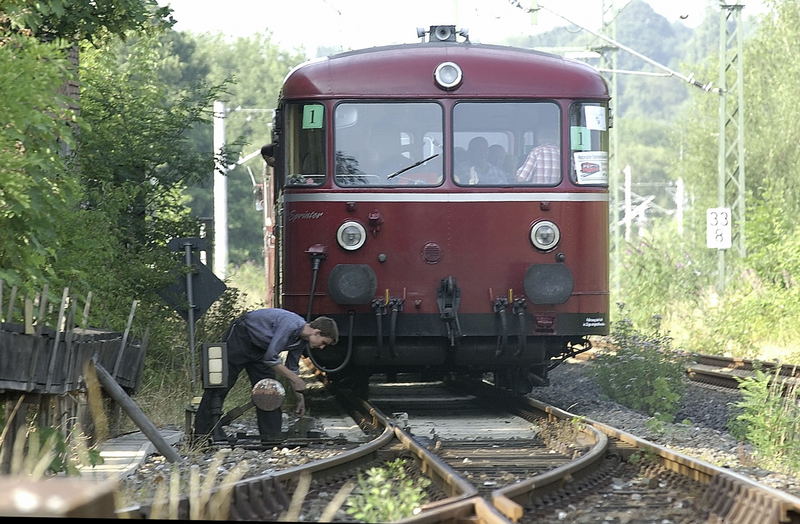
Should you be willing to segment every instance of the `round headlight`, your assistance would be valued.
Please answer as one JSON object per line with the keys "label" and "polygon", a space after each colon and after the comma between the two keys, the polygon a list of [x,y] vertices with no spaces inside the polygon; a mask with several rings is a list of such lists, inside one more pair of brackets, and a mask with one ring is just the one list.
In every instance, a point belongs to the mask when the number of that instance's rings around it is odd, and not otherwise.
{"label": "round headlight", "polygon": [[462,81],[462,72],[459,66],[452,62],[445,62],[438,65],[435,70],[434,75],[437,84],[442,88],[447,90],[456,88]]}
{"label": "round headlight", "polygon": [[337,240],[340,246],[346,250],[356,250],[364,245],[366,238],[366,230],[359,222],[349,221],[342,224],[337,231]]}
{"label": "round headlight", "polygon": [[535,223],[532,227],[530,233],[530,238],[533,245],[538,249],[542,251],[547,251],[553,249],[558,243],[560,239],[560,232],[555,223],[545,220]]}

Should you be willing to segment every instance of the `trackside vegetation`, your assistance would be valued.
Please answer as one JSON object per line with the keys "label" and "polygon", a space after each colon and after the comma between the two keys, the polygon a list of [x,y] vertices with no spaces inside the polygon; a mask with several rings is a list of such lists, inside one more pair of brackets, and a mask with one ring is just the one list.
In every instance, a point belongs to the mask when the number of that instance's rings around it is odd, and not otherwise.
{"label": "trackside vegetation", "polygon": [[[267,33],[231,40],[219,35],[197,35],[174,32],[171,11],[152,0],[89,2],[82,0],[4,0],[0,8],[0,281],[30,298],[48,286],[51,302],[58,302],[63,287],[82,300],[92,291],[91,326],[123,330],[133,301],[140,301],[133,329],[136,338],[148,330],[150,342],[138,402],[156,424],[179,424],[193,392],[185,323],[157,293],[180,275],[180,262],[167,245],[172,238],[201,236],[201,221],[211,215],[212,174],[270,141],[271,114],[283,76],[306,57],[304,51],[280,49]],[[800,3],[793,0],[766,0],[766,11],[754,19],[744,7],[746,38],[743,53],[745,95],[746,255],[728,253],[725,288],[717,287],[717,253],[705,247],[706,208],[717,207],[718,95],[682,84],[676,78],[627,77],[613,106],[620,167],[630,166],[636,195],[657,203],[640,216],[612,260],[619,261],[619,287],[612,287],[612,303],[625,303],[625,309],[612,312],[612,330],[620,350],[602,357],[597,377],[608,395],[665,421],[674,417],[683,387],[676,374],[680,363],[674,351],[730,354],[800,363],[800,177],[800,105],[796,103],[800,74],[796,42],[800,41]],[[241,310],[263,305],[263,222],[254,204],[252,180],[259,179],[264,165],[257,156],[252,163],[228,170],[232,274],[228,292],[199,320],[197,344],[215,339]],[[644,0],[633,0],[620,12],[618,40],[665,64],[710,82],[719,76],[719,12],[710,6],[706,20],[693,29],[657,15]],[[797,415],[774,395],[772,382],[761,376],[742,385],[744,410],[735,427],[738,436],[753,445],[760,460],[778,455],[797,472]],[[515,45],[596,46],[590,36],[560,29]],[[216,155],[212,141],[212,101],[225,101],[229,147]],[[647,70],[646,65],[620,53],[620,69]],[[612,188],[611,204],[620,206],[624,196],[620,188]],[[69,91],[68,86],[79,86],[79,98]]]}
{"label": "trackside vegetation", "polygon": [[403,459],[398,459],[385,463],[384,467],[371,467],[363,475],[359,475],[357,485],[348,500],[346,512],[358,520],[364,522],[389,522],[411,517],[414,509],[426,502],[427,496],[425,488],[430,485],[430,480],[424,477],[413,477],[407,470],[407,461]]}
{"label": "trackside vegetation", "polygon": [[791,383],[777,371],[772,374],[758,370],[754,377],[743,379],[740,385],[743,399],[736,404],[743,411],[731,421],[731,430],[739,438],[752,444],[755,451],[755,459],[761,464],[772,469],[795,475],[800,474],[800,447],[797,442],[800,437],[800,390],[796,383]]}
{"label": "trackside vegetation", "polygon": [[616,401],[651,416],[658,422],[672,422],[679,408],[685,387],[685,374],[684,359],[672,349],[670,337],[659,331],[659,319],[654,319],[649,332],[643,332],[635,329],[630,319],[624,318],[614,323],[610,339],[614,349],[610,352],[599,353],[593,368],[596,381],[606,395]]}
{"label": "trackside vegetation", "polygon": [[[715,252],[704,247],[706,207],[716,207],[715,183],[717,144],[716,118],[717,100],[700,92],[693,93],[686,112],[677,121],[671,142],[674,149],[683,153],[675,159],[669,177],[683,180],[693,201],[682,235],[671,218],[656,219],[639,240],[627,243],[622,258],[626,274],[619,294],[630,307],[626,311],[638,326],[645,325],[650,314],[662,315],[662,329],[669,333],[676,345],[689,351],[771,359],[794,363],[800,362],[800,287],[796,278],[800,273],[800,225],[795,218],[800,210],[800,194],[794,166],[799,160],[796,145],[800,132],[797,120],[799,110],[789,91],[800,79],[800,67],[788,42],[799,37],[800,5],[790,1],[772,1],[770,10],[749,33],[744,50],[746,173],[746,257],[729,254],[725,289],[716,288]],[[796,398],[779,396],[780,384],[762,373],[740,385],[744,398],[738,407],[744,410],[733,423],[736,435],[753,446],[756,458],[762,465],[797,473],[800,438]],[[713,78],[718,66],[718,58],[699,64],[700,75]]]}
{"label": "trackside vegetation", "polygon": [[[138,302],[132,335],[141,339],[148,331],[149,345],[139,400],[155,422],[170,423],[180,419],[187,402],[201,391],[193,391],[185,321],[159,297],[159,291],[183,276],[180,258],[167,247],[172,238],[202,236],[198,215],[209,214],[202,203],[209,202],[212,173],[233,163],[241,148],[238,136],[244,131],[260,128],[261,135],[252,139],[259,146],[266,141],[269,118],[230,120],[228,147],[216,155],[211,142],[212,101],[270,107],[274,100],[254,98],[267,86],[273,97],[284,74],[301,59],[301,54],[279,51],[266,34],[233,43],[213,38],[194,38],[174,32],[169,9],[160,7],[155,0],[124,0],[110,5],[71,0],[9,0],[0,7],[0,107],[5,125],[0,126],[0,275],[7,303],[12,286],[18,288],[17,299],[32,298],[48,287],[50,303],[58,303],[64,287],[81,303],[92,293],[89,326],[123,331],[134,299]],[[264,286],[249,295],[239,291],[237,281],[227,281],[229,291],[199,320],[197,343],[216,340],[243,308],[263,306]],[[234,173],[242,184],[231,184],[232,196],[246,192],[246,205],[232,206],[231,228],[260,223],[261,216],[254,210],[250,180],[245,170]],[[270,64],[240,80],[233,75],[266,61]],[[256,226],[255,252],[261,253],[261,226]],[[260,176],[263,163],[258,157],[252,168]],[[237,280],[255,271],[232,271]],[[252,213],[244,217],[236,211],[245,208]],[[237,265],[245,260],[232,256]]]}

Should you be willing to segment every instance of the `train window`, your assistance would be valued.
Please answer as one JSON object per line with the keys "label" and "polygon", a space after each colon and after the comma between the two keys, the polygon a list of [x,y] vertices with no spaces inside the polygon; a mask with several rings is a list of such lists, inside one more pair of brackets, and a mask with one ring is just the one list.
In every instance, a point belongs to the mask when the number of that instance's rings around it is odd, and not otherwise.
{"label": "train window", "polygon": [[286,185],[291,186],[319,185],[325,181],[325,157],[324,153],[326,112],[323,105],[318,103],[289,103],[286,108],[286,150],[285,154],[286,170]]}
{"label": "train window", "polygon": [[571,167],[570,171],[575,184],[608,186],[608,153],[609,147],[608,126],[608,110],[605,104],[593,102],[573,104],[570,109],[570,133]]}
{"label": "train window", "polygon": [[462,185],[497,186],[510,186],[531,185],[550,186],[557,185],[561,180],[560,112],[558,105],[552,102],[485,102],[462,102],[455,105],[453,117],[453,176],[456,183]]}
{"label": "train window", "polygon": [[393,102],[389,103],[371,102],[343,102],[337,106],[334,112],[335,173],[336,184],[342,186],[395,186],[408,185],[431,186],[439,185],[443,180],[442,135],[442,110],[439,104],[431,102]]}

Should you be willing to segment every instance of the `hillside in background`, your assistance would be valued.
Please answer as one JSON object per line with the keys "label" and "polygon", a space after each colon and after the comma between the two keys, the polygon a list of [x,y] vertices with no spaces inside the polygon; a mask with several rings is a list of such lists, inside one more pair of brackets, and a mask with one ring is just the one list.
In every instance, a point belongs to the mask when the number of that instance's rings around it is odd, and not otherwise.
{"label": "hillside in background", "polygon": [[[633,0],[619,12],[616,18],[616,40],[652,60],[686,76],[690,76],[693,65],[715,54],[719,47],[719,16],[717,10],[707,9],[704,21],[696,28],[692,29],[680,22],[671,23],[642,0]],[[620,73],[618,77],[619,95],[615,108],[617,117],[630,116],[634,117],[645,116],[657,119],[672,119],[677,113],[676,109],[688,99],[690,86],[677,77],[655,77]],[[612,53],[617,53],[617,70],[662,74],[666,72],[623,50],[614,51],[608,42],[574,26],[564,26],[537,35],[509,40],[510,45],[557,51],[561,48],[575,48],[595,51],[610,58]],[[610,27],[605,27],[603,34],[610,37]],[[600,67],[600,59],[589,62]],[[717,79],[698,79],[704,83]]]}

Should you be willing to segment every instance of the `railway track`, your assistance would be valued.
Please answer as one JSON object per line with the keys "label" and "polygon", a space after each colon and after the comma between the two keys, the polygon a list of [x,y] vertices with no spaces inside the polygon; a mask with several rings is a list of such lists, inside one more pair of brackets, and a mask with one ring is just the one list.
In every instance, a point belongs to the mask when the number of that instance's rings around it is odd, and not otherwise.
{"label": "railway track", "polygon": [[780,365],[773,362],[752,360],[714,355],[694,354],[691,362],[687,367],[687,374],[691,380],[727,388],[737,389],[741,380],[753,376],[756,369],[760,369],[773,376],[777,374],[786,379],[787,385],[798,384],[800,380],[800,368],[796,365]]}
{"label": "railway track", "polygon": [[401,395],[397,387],[375,386],[371,388],[370,403],[383,412],[393,413],[395,419],[401,420],[404,431],[420,444],[431,451],[474,487],[481,496],[489,496],[494,489],[521,481],[569,462],[580,453],[585,452],[589,445],[588,438],[576,445],[562,444],[552,435],[543,435],[541,421],[534,417],[525,418],[498,410],[497,406],[477,395],[469,393],[471,386],[458,391],[439,383],[410,383],[404,385]]}
{"label": "railway track", "polygon": [[[704,354],[690,354],[690,363],[686,365],[686,372],[690,380],[701,383],[728,389],[737,389],[741,380],[753,376],[757,368],[771,375],[778,374],[786,379],[788,385],[800,383],[800,365],[794,364],[779,364],[775,362]],[[595,357],[595,352],[591,350],[573,357],[577,360],[590,360]],[[608,348],[614,347],[605,340],[601,340],[595,343],[596,348]]]}
{"label": "railway track", "polygon": [[555,420],[577,420],[601,433],[607,441],[602,452],[591,461],[585,460],[583,464],[571,463],[523,482],[497,490],[492,495],[493,504],[502,510],[506,517],[516,522],[553,521],[579,522],[608,520],[618,522],[800,522],[800,499],[758,484],[744,477],[649,442],[628,433],[587,418],[578,419],[564,411],[531,399],[520,399],[518,409],[533,408],[545,412]]}
{"label": "railway track", "polygon": [[[620,430],[569,413],[531,399],[515,396],[482,382],[447,383],[372,384],[370,402],[357,399],[346,390],[335,392],[370,439],[358,446],[331,458],[267,475],[242,480],[231,490],[229,520],[276,520],[292,509],[292,498],[306,486],[305,499],[294,518],[305,521],[316,521],[338,491],[366,468],[397,458],[406,458],[412,475],[424,475],[433,481],[427,492],[429,502],[405,522],[440,522],[475,521],[488,523],[529,522],[621,521],[632,522],[800,522],[800,500],[730,472],[648,442]],[[147,517],[151,507],[126,509],[125,517]],[[189,499],[180,500],[180,515],[187,518],[191,511]],[[340,523],[355,520],[340,509],[332,519]]]}

